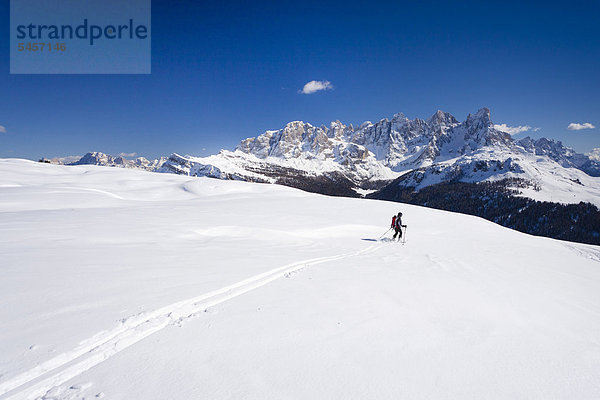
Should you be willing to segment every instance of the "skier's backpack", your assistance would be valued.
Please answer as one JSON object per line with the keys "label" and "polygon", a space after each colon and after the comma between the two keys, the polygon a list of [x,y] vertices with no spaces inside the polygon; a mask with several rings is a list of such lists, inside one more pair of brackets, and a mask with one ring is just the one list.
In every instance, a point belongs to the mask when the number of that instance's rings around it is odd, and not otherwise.
{"label": "skier's backpack", "polygon": [[397,216],[395,214],[392,219],[392,221],[391,226],[394,227],[395,227],[395,224]]}

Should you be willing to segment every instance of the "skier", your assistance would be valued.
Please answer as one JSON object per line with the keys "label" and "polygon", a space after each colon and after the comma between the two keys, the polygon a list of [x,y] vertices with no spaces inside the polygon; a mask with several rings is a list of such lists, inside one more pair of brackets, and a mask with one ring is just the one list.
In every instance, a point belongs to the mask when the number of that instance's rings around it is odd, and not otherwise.
{"label": "skier", "polygon": [[401,212],[398,212],[398,214],[394,216],[393,215],[391,227],[395,229],[395,233],[393,236],[393,240],[395,240],[397,235],[398,235],[398,240],[399,242],[402,237],[402,228],[407,226],[403,225],[401,220],[402,214]]}

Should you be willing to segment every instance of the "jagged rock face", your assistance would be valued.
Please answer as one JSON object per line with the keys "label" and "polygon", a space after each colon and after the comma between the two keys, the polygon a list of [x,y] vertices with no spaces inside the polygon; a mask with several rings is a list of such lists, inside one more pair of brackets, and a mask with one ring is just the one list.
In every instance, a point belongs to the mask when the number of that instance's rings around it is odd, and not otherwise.
{"label": "jagged rock face", "polygon": [[[509,147],[513,145],[511,136],[494,128],[491,119],[489,109],[483,108],[473,115],[469,115],[465,122],[460,123],[450,114],[439,110],[426,121],[418,118],[411,120],[401,113],[394,115],[391,120],[384,119],[376,123],[366,122],[357,128],[346,126],[338,121],[332,122],[329,128],[324,126],[318,127],[295,120],[279,131],[268,131],[258,137],[246,139],[237,146],[236,150],[264,159],[271,157],[286,159],[331,159],[343,165],[351,165],[365,160],[370,157],[395,171],[402,171],[434,162],[444,151],[448,154],[459,155],[474,151],[484,146],[500,146]],[[348,155],[352,153],[358,154],[358,159]],[[348,145],[352,145],[352,151],[348,150]]]}
{"label": "jagged rock face", "polygon": [[504,132],[495,129],[491,120],[490,110],[486,108],[482,108],[474,115],[469,114],[464,124],[466,130],[465,141],[471,141],[475,143],[475,145],[470,147],[472,151],[483,146],[494,146],[507,147],[509,148],[513,146],[513,141],[510,135]]}
{"label": "jagged rock face", "polygon": [[403,162],[415,155],[421,148],[429,143],[431,136],[431,131],[426,122],[420,119],[410,120],[402,114],[397,114],[390,120],[384,119],[375,124],[364,125],[350,136],[350,141],[363,146],[373,153],[376,159],[383,162],[388,167],[395,169]]}
{"label": "jagged rock face", "polygon": [[449,113],[439,110],[426,121],[430,126],[436,130],[440,130],[444,128],[450,127],[458,124],[458,120],[453,116]]}
{"label": "jagged rock face", "polygon": [[175,153],[168,157],[168,159],[162,166],[162,170],[158,172],[168,172],[183,175],[191,175],[190,170],[192,166],[192,161]]}
{"label": "jagged rock face", "polygon": [[310,124],[299,121],[289,122],[283,129],[276,131],[268,131],[258,137],[245,139],[238,145],[236,149],[245,153],[252,154],[259,158],[263,159],[269,157],[274,157],[286,159],[295,158],[319,158],[324,159],[333,157],[334,142],[335,138],[343,135],[344,125],[337,126],[332,123],[332,129],[328,129],[323,127],[317,128]]}
{"label": "jagged rock face", "polygon": [[571,167],[573,159],[577,154],[573,149],[563,146],[562,142],[544,138],[534,140],[529,137],[519,140],[517,143],[529,152],[536,155],[542,155],[547,156],[566,167]]}
{"label": "jagged rock face", "polygon": [[91,152],[86,154],[79,160],[70,165],[111,165],[115,164],[115,157],[99,152]]}

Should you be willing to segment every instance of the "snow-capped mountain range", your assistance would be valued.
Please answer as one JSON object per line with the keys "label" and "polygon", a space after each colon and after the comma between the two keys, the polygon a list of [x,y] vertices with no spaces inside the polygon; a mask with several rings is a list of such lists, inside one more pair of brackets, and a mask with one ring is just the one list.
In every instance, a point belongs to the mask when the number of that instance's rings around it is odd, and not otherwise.
{"label": "snow-capped mountain range", "polygon": [[482,108],[461,122],[447,112],[438,111],[426,120],[418,118],[411,120],[401,113],[374,123],[368,121],[356,127],[335,121],[328,126],[317,127],[303,121],[292,121],[280,130],[270,130],[256,137],[243,140],[233,151],[223,150],[218,154],[207,157],[182,156],[174,153],[168,159],[133,161],[107,156],[100,153],[90,153],[74,164],[117,165],[187,175],[272,183],[280,183],[330,194],[351,195],[364,194],[382,187],[396,179],[395,184],[417,190],[430,185],[451,181],[476,182],[514,177],[523,179],[531,183],[531,188],[522,190],[524,195],[537,199],[570,203],[584,201],[600,204],[600,161],[595,157],[577,153],[560,142],[544,138],[535,140],[528,137],[516,141],[509,134],[494,127],[489,109]]}
{"label": "snow-capped mountain range", "polygon": [[162,166],[167,159],[167,157],[163,157],[153,160],[149,160],[143,157],[138,157],[132,160],[128,159],[123,156],[113,156],[99,152],[90,152],[85,155],[75,162],[68,163],[68,165],[94,165],[109,166],[131,168],[153,171]]}
{"label": "snow-capped mountain range", "polygon": [[476,113],[468,115],[464,122],[460,122],[448,112],[438,111],[426,120],[418,118],[411,120],[401,113],[375,123],[368,121],[356,127],[336,121],[327,126],[316,127],[301,121],[290,122],[282,129],[268,131],[257,137],[243,140],[234,151],[223,150],[219,154],[202,158],[173,154],[159,171],[219,178],[271,182],[289,183],[289,179],[308,179],[325,178],[343,185],[352,185],[355,191],[361,194],[380,187],[399,177],[398,184],[417,189],[434,184],[451,181],[477,182],[487,180],[499,180],[510,177],[522,178],[532,183],[531,187],[522,191],[531,198],[569,203],[583,201],[600,202],[600,162],[588,156],[577,153],[560,142],[543,138],[535,140],[527,137],[518,141],[494,127],[489,109],[483,108]]}

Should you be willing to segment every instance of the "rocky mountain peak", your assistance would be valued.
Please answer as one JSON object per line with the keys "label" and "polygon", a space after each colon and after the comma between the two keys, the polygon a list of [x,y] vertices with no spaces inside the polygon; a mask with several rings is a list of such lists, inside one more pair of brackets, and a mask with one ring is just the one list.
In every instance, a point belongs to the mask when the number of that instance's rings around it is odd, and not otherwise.
{"label": "rocky mountain peak", "polygon": [[77,161],[72,163],[71,165],[105,165],[114,163],[115,157],[106,154],[101,152],[89,152],[82,157],[82,158]]}
{"label": "rocky mountain peak", "polygon": [[406,121],[410,120],[401,112],[399,113],[394,114],[391,120],[393,122]]}
{"label": "rocky mountain peak", "polygon": [[467,124],[476,125],[483,127],[487,127],[492,126],[491,114],[489,108],[483,107],[476,112],[478,113],[473,114],[469,114],[466,120]]}
{"label": "rocky mountain peak", "polygon": [[449,126],[450,125],[457,124],[458,122],[454,116],[449,113],[439,110],[437,110],[426,122],[430,125],[436,126],[437,125],[445,125]]}

